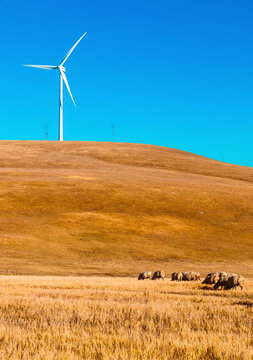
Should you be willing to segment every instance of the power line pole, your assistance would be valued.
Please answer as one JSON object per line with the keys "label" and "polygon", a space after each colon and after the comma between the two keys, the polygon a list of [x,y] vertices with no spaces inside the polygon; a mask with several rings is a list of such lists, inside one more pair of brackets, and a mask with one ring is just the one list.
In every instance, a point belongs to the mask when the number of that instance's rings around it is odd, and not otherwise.
{"label": "power line pole", "polygon": [[116,127],[113,122],[111,126],[112,134],[112,142],[115,142],[115,135]]}
{"label": "power line pole", "polygon": [[44,128],[45,141],[49,140],[48,139],[48,123],[45,123]]}

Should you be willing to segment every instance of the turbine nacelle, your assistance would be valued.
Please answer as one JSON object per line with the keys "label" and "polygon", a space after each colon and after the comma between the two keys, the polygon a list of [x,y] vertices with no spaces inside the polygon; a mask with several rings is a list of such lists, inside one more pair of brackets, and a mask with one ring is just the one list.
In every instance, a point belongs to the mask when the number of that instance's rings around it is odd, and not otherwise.
{"label": "turbine nacelle", "polygon": [[65,73],[66,69],[66,68],[61,65],[57,66],[57,68],[61,71]]}

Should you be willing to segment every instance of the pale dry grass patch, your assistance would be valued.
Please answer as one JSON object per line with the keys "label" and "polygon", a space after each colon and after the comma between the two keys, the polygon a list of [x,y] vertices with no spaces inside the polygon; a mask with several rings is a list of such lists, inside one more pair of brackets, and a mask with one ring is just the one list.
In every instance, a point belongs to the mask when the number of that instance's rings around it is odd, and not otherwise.
{"label": "pale dry grass patch", "polygon": [[122,360],[130,359],[147,360],[177,359],[196,360],[227,360],[252,359],[253,353],[252,327],[253,305],[253,281],[247,280],[245,291],[222,291],[202,290],[200,283],[173,283],[169,280],[161,281],[141,281],[131,278],[77,277],[1,276],[0,317],[0,359],[90,359],[107,360],[111,359]]}

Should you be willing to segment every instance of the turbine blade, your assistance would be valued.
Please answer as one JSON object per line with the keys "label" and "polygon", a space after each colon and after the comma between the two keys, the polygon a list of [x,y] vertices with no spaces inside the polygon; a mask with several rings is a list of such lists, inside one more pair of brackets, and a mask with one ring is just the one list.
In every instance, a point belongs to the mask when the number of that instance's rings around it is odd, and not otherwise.
{"label": "turbine blade", "polygon": [[71,54],[75,48],[82,39],[87,33],[86,31],[73,46],[68,52],[65,56],[60,65],[63,65]]}
{"label": "turbine blade", "polygon": [[65,73],[60,69],[61,77],[62,75],[65,84],[67,88],[71,98],[73,102],[75,107],[76,107],[76,105],[71,92],[70,89]]}
{"label": "turbine blade", "polygon": [[46,65],[22,65],[28,67],[39,68],[49,70],[56,69],[57,67],[58,66]]}

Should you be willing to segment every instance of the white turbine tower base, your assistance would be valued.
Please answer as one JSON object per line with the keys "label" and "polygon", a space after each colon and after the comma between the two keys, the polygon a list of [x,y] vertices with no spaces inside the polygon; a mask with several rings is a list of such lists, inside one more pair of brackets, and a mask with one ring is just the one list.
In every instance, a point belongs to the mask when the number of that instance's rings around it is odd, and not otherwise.
{"label": "white turbine tower base", "polygon": [[59,135],[58,139],[59,141],[63,141],[63,78],[61,74],[60,75],[60,85],[59,92],[60,90],[59,99]]}
{"label": "white turbine tower base", "polygon": [[71,54],[75,48],[82,39],[87,33],[86,31],[78,40],[68,52],[63,59],[60,65],[59,66],[47,65],[22,65],[24,66],[43,69],[48,70],[53,70],[57,69],[59,70],[60,80],[60,84],[59,91],[60,89],[59,98],[59,135],[58,139],[59,141],[63,141],[63,80],[66,86],[70,96],[76,108],[76,105],[72,95],[70,89],[65,73],[66,69],[63,66],[63,65]]}

